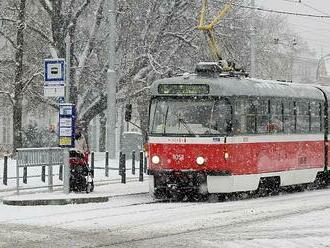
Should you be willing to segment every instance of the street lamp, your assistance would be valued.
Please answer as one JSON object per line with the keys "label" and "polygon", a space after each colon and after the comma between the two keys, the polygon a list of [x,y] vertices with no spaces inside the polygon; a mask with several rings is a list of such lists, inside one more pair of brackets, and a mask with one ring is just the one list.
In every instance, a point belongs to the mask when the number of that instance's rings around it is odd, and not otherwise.
{"label": "street lamp", "polygon": [[323,56],[319,59],[316,72],[316,80],[319,81],[320,77],[320,73],[319,69],[320,71],[320,66],[323,61],[325,61],[325,60],[328,56],[330,59],[330,53],[328,54]]}

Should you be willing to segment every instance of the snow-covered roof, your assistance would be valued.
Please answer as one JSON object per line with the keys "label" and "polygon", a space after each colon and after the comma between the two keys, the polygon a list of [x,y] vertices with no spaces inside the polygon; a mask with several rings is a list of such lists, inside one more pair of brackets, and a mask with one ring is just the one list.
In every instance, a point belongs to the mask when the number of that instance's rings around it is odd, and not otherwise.
{"label": "snow-covered roof", "polygon": [[308,98],[318,100],[324,100],[323,93],[319,89],[314,86],[310,85],[280,82],[274,81],[249,78],[225,77],[200,77],[196,75],[190,75],[190,77],[177,77],[162,79],[154,82],[151,87],[151,91],[152,95],[162,95],[158,93],[158,86],[161,84],[209,84],[210,88],[210,93],[207,95],[216,96],[249,96],[270,97],[274,96],[277,97],[300,98]]}

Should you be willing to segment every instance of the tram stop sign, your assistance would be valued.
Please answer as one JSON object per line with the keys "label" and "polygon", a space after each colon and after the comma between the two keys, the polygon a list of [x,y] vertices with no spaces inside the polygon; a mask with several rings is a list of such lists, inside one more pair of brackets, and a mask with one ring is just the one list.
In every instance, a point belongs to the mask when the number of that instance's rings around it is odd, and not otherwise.
{"label": "tram stop sign", "polygon": [[65,69],[65,60],[63,59],[46,59],[44,62],[44,95],[47,97],[64,97],[64,93]]}
{"label": "tram stop sign", "polygon": [[74,146],[75,126],[76,115],[75,104],[63,103],[61,105],[60,103],[59,120],[59,146],[73,148]]}

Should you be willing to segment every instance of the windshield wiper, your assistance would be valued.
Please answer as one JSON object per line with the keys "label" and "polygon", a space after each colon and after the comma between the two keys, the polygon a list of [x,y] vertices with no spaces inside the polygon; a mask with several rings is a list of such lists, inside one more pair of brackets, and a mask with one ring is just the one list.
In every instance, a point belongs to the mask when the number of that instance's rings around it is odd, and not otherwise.
{"label": "windshield wiper", "polygon": [[196,135],[187,124],[187,122],[182,118],[178,118],[179,123],[180,123],[185,127],[189,134],[191,134],[195,136],[196,136]]}
{"label": "windshield wiper", "polygon": [[167,107],[164,119],[165,119],[164,122],[163,135],[167,134],[166,133],[166,125],[167,119],[169,108],[169,106],[167,106]]}

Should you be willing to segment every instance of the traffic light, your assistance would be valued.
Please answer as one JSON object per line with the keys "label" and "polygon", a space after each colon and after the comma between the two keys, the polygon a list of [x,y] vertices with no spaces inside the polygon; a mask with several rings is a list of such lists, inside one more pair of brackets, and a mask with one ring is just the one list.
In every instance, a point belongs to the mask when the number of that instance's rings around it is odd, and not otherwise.
{"label": "traffic light", "polygon": [[127,122],[131,121],[132,111],[132,104],[126,104],[125,119],[126,123]]}

